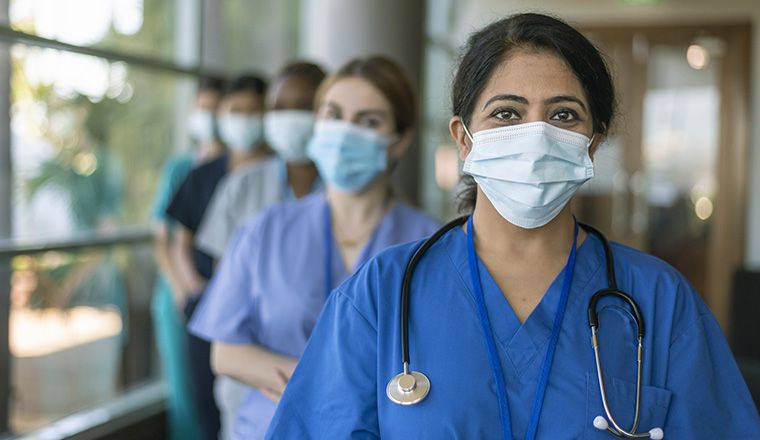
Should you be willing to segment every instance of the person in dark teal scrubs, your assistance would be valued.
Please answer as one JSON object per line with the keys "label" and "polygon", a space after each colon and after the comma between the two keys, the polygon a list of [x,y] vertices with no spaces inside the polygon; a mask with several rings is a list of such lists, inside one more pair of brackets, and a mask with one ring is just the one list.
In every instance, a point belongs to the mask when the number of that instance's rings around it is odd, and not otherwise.
{"label": "person in dark teal scrubs", "polygon": [[154,201],[152,212],[155,240],[155,252],[160,271],[156,279],[151,309],[157,346],[162,366],[162,373],[168,389],[168,439],[173,440],[189,440],[200,439],[195,406],[190,395],[192,384],[187,371],[188,362],[185,325],[181,310],[182,305],[173,293],[171,259],[169,255],[169,247],[175,222],[164,213],[177,190],[193,167],[200,162],[214,157],[224,150],[216,139],[214,115],[224,87],[224,81],[214,78],[204,78],[199,85],[194,107],[187,122],[193,149],[173,155],[163,166]]}

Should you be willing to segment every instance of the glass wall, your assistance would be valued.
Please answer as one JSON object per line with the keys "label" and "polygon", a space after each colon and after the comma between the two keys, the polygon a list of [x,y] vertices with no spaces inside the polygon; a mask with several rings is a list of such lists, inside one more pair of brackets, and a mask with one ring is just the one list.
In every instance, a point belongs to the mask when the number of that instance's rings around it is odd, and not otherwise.
{"label": "glass wall", "polygon": [[151,241],[151,206],[162,165],[173,153],[188,148],[185,124],[200,70],[231,76],[244,70],[271,74],[296,53],[298,0],[278,2],[175,0],[9,0],[9,22],[0,22],[10,69],[9,145],[0,145],[10,151],[11,210],[12,230],[0,233],[0,296],[0,316],[9,333],[1,366],[9,369],[9,392],[5,396],[9,431],[17,433],[35,429],[64,416],[119,398],[124,392],[159,379],[159,364],[155,351],[150,310],[155,272]]}
{"label": "glass wall", "polygon": [[10,25],[12,29],[29,34],[78,46],[91,47],[168,60],[178,58],[178,43],[175,31],[180,4],[196,3],[194,1],[158,0],[10,0]]}

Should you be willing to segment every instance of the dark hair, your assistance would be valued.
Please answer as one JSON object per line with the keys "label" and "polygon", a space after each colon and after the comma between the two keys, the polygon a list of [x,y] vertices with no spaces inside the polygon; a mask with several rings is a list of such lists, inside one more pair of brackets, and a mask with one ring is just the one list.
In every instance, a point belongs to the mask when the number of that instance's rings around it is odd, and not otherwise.
{"label": "dark hair", "polygon": [[293,61],[284,66],[276,75],[272,82],[274,82],[291,77],[298,77],[307,80],[313,89],[317,89],[326,77],[326,74],[322,68],[316,64],[310,62],[300,61]]}
{"label": "dark hair", "polygon": [[230,94],[239,92],[248,91],[254,92],[260,96],[264,96],[267,88],[267,82],[262,78],[253,74],[244,74],[232,80],[228,86],[225,94]]}
{"label": "dark hair", "polygon": [[408,77],[400,66],[395,62],[383,56],[371,56],[373,57],[354,59],[339,69],[326,80],[322,84],[317,95],[317,106],[326,91],[336,82],[342,78],[353,77],[362,78],[377,88],[390,103],[393,111],[396,132],[401,134],[415,126],[416,122],[416,101],[414,89]]}
{"label": "dark hair", "polygon": [[[519,49],[540,50],[552,52],[565,61],[582,85],[589,103],[594,132],[602,134],[608,134],[615,112],[616,103],[613,81],[608,66],[599,50],[577,30],[562,20],[534,12],[513,15],[493,23],[470,36],[453,82],[451,98],[453,115],[460,117],[465,123],[469,123],[476,102],[496,68],[507,59],[512,52]],[[472,210],[475,204],[476,187],[472,178],[467,176],[463,178],[464,189],[458,194],[460,212]]]}
{"label": "dark hair", "polygon": [[224,78],[216,76],[210,75],[204,75],[199,78],[197,88],[198,92],[209,91],[218,93],[223,94],[227,86],[227,82]]}

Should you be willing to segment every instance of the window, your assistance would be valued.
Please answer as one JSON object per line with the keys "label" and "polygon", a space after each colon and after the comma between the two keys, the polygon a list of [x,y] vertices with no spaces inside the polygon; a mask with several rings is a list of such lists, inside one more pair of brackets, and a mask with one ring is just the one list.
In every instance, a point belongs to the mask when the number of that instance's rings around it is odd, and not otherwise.
{"label": "window", "polygon": [[8,22],[1,22],[0,61],[11,67],[8,99],[10,120],[0,121],[0,162],[10,160],[11,175],[0,175],[0,193],[8,184],[11,194],[0,194],[0,320],[9,332],[0,335],[0,408],[0,432],[27,432],[67,415],[117,399],[123,392],[160,379],[152,329],[151,305],[155,276],[150,229],[152,201],[162,164],[173,153],[186,147],[185,123],[200,66],[231,76],[247,70],[271,74],[296,53],[298,2],[232,1],[219,3],[188,0],[9,0]]}

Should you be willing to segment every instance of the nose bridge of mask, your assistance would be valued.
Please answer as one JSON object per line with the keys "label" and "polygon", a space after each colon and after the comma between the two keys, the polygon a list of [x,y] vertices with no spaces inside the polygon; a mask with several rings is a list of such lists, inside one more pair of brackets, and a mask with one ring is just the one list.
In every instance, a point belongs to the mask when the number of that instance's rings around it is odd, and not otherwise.
{"label": "nose bridge of mask", "polygon": [[[585,136],[557,128],[541,122],[482,131],[475,134],[474,145],[465,162],[464,171],[469,174],[528,183],[566,181],[587,179],[593,176],[593,164],[588,154],[588,142]],[[504,169],[507,162],[509,169]]]}
{"label": "nose bridge of mask", "polygon": [[546,137],[556,143],[574,147],[580,150],[587,150],[591,144],[591,140],[583,134],[569,130],[560,128],[543,121],[532,122],[489,129],[483,130],[475,133],[473,137],[473,142],[479,144],[506,143],[511,143],[516,140],[526,137]]}
{"label": "nose bridge of mask", "polygon": [[305,131],[312,132],[314,124],[314,116],[312,112],[300,110],[277,110],[267,112],[264,116],[264,123],[267,130],[291,134],[299,134]]}
{"label": "nose bridge of mask", "polygon": [[315,130],[315,135],[323,137],[327,141],[335,148],[340,148],[344,153],[352,156],[357,155],[363,155],[367,152],[361,150],[386,150],[391,140],[386,136],[373,130],[361,127],[349,122],[343,121],[322,121],[317,123]]}

